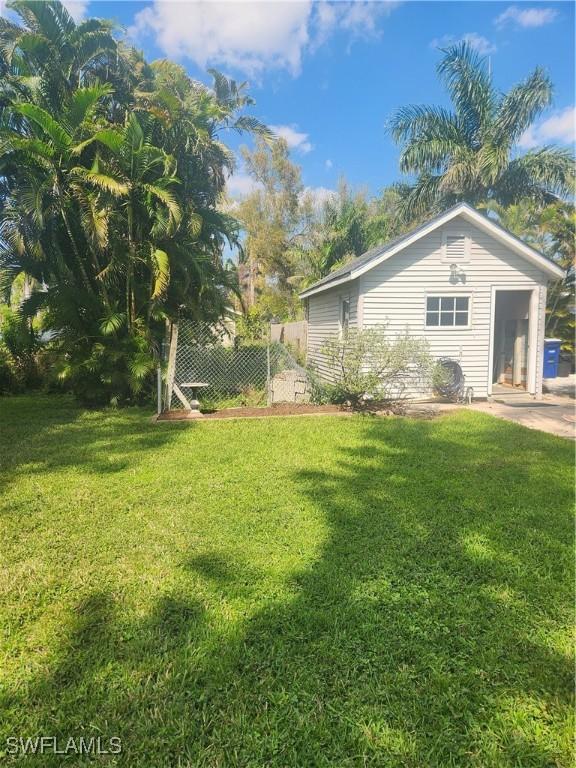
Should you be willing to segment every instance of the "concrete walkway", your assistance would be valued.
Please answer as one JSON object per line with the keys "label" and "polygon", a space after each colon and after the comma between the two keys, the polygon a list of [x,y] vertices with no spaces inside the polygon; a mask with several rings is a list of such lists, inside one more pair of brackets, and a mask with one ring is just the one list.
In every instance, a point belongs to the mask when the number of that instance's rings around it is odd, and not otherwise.
{"label": "concrete walkway", "polygon": [[530,428],[537,429],[570,439],[576,439],[575,401],[567,396],[544,395],[543,400],[537,401],[518,395],[512,395],[489,402],[481,402],[475,403],[467,407],[487,413],[500,418],[516,422]]}
{"label": "concrete walkway", "polygon": [[536,401],[527,396],[515,394],[500,396],[495,396],[492,402],[475,403],[472,407],[502,418],[517,422],[527,427],[537,429],[568,438],[576,439],[576,374],[554,379],[545,379],[543,383],[544,395],[542,401]]}
{"label": "concrete walkway", "polygon": [[496,394],[491,402],[482,401],[467,405],[435,402],[413,405],[408,408],[408,415],[431,415],[461,408],[467,408],[487,413],[493,416],[518,423],[529,428],[537,429],[569,439],[576,440],[576,375],[544,381],[544,395],[542,401],[537,401],[529,396],[514,392],[510,394]]}
{"label": "concrete walkway", "polygon": [[576,374],[571,374],[566,377],[559,377],[555,379],[544,379],[543,384],[543,390],[545,394],[548,394],[576,399]]}

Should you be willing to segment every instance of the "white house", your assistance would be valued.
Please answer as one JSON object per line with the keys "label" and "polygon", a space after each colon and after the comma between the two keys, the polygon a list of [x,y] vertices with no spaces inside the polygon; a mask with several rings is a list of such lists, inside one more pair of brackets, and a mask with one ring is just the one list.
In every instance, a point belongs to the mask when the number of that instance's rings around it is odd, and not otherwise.
{"label": "white house", "polygon": [[308,358],[322,376],[330,379],[331,373],[321,352],[322,343],[329,336],[340,333],[347,327],[362,328],[386,324],[390,333],[407,333],[427,339],[434,356],[451,358],[458,361],[475,398],[483,398],[512,387],[540,398],[542,391],[542,372],[547,282],[563,278],[564,273],[558,266],[467,204],[459,204],[404,236],[375,248],[319,281],[299,295],[305,301],[308,326]]}

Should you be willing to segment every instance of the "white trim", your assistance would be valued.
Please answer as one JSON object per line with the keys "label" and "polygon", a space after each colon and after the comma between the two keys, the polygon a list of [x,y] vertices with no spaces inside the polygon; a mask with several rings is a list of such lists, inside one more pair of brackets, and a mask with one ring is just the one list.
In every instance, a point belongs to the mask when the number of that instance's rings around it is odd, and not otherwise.
{"label": "white trim", "polygon": [[[472,291],[455,293],[453,292],[429,291],[425,292],[424,315],[424,330],[433,332],[438,331],[464,331],[471,330],[473,326],[473,295]],[[429,298],[468,298],[468,321],[467,325],[431,326],[427,326],[427,302]],[[441,311],[439,307],[438,311],[439,315]],[[454,308],[454,312],[458,311]]]}
{"label": "white trim", "polygon": [[304,298],[357,278],[417,241],[461,215],[465,219],[531,262],[545,273],[556,279],[562,279],[566,274],[561,268],[520,240],[509,233],[467,204],[462,203],[420,229],[411,236],[387,250],[384,245],[382,253],[343,277],[311,289],[300,294],[300,298]]}
{"label": "white trim", "polygon": [[519,291],[530,293],[528,317],[528,357],[526,391],[529,395],[537,396],[536,388],[538,356],[538,332],[540,308],[540,286],[528,286],[520,284],[509,284],[507,285],[491,285],[491,292],[490,323],[489,330],[489,348],[488,371],[487,393],[490,398],[493,392],[494,344],[496,297],[499,291]]}
{"label": "white trim", "polygon": [[534,375],[535,393],[536,399],[542,399],[543,391],[543,371],[544,349],[547,297],[547,285],[540,285],[537,294],[537,322],[535,323],[534,336],[535,340],[534,345],[536,349],[535,356],[536,363]]}
{"label": "white trim", "polygon": [[496,288],[492,284],[491,288],[490,309],[489,338],[489,346],[487,370],[487,396],[492,397],[494,369],[494,344],[495,320]]}
{"label": "white trim", "polygon": [[343,305],[345,301],[348,305],[348,309],[347,326],[346,331],[348,332],[350,328],[351,303],[349,294],[340,294],[338,298],[338,316],[339,338],[344,338],[343,313]]}
{"label": "white trim", "polygon": [[301,293],[299,295],[299,299],[304,299],[315,294],[342,284],[348,282],[352,279],[350,273],[342,278],[338,279]]}
{"label": "white trim", "polygon": [[540,317],[541,303],[540,299],[541,295],[541,287],[533,289],[529,302],[528,329],[528,355],[527,378],[527,385],[528,391],[536,396],[538,395],[537,388],[538,346],[538,334],[540,322]]}
{"label": "white trim", "polygon": [[176,357],[178,342],[178,323],[176,322],[172,324],[169,350],[169,354],[167,370],[166,389],[166,401],[165,406],[166,410],[170,410],[173,390],[175,377]]}

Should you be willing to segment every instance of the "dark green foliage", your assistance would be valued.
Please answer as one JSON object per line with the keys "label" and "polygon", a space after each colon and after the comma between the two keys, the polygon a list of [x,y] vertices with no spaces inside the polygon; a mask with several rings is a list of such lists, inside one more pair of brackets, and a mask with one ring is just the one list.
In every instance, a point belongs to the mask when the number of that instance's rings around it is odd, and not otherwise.
{"label": "dark green foliage", "polygon": [[6,305],[0,305],[0,394],[11,393],[37,388],[41,380],[37,357],[37,353],[40,347],[40,341],[38,332],[31,321]]}
{"label": "dark green foliage", "polygon": [[0,394],[16,393],[22,389],[16,373],[14,361],[7,347],[0,341]]}
{"label": "dark green foliage", "polygon": [[21,305],[24,316],[41,318],[46,329],[56,333],[52,347],[62,381],[86,402],[124,402],[140,398],[149,381],[167,324],[182,316],[210,321],[220,317],[236,283],[235,273],[223,265],[222,248],[237,241],[238,224],[218,207],[228,173],[233,169],[233,156],[217,135],[223,127],[267,133],[259,122],[240,113],[252,103],[242,87],[215,72],[212,90],[189,78],[182,68],[169,62],[146,63],[139,54],[117,41],[108,22],[92,19],[76,25],[60,2],[17,2],[11,4],[23,25],[0,18],[0,68],[4,74],[0,97],[0,291],[6,291],[24,272],[30,281],[32,295]]}

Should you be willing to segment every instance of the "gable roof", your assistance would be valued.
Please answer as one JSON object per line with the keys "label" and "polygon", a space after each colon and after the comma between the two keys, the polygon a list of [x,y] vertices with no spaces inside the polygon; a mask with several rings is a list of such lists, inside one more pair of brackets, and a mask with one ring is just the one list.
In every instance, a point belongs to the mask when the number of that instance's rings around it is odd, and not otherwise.
{"label": "gable roof", "polygon": [[508,247],[513,251],[538,267],[550,276],[557,279],[564,277],[564,271],[541,253],[537,251],[466,203],[460,203],[409,232],[372,249],[318,281],[298,295],[302,299],[356,278],[378,265],[395,254],[458,216],[462,217]]}

